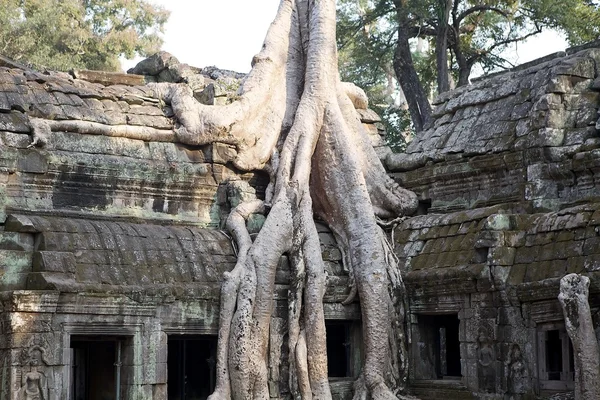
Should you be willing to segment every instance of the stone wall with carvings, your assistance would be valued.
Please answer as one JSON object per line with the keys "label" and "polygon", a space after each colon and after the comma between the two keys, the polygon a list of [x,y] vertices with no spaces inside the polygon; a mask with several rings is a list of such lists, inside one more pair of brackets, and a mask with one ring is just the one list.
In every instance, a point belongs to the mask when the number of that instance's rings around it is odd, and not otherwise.
{"label": "stone wall with carvings", "polygon": [[[444,94],[436,100],[433,121],[409,145],[405,154],[388,154],[385,161],[393,176],[403,185],[417,192],[420,198],[422,215],[406,219],[395,230],[394,241],[404,274],[410,303],[411,359],[411,384],[414,392],[425,399],[445,398],[526,399],[573,392],[572,350],[564,330],[564,319],[558,300],[560,278],[569,273],[580,273],[592,278],[590,299],[597,333],[600,340],[600,253],[598,249],[600,208],[599,196],[600,134],[597,122],[600,104],[599,43],[592,43],[496,75]],[[461,368],[451,370],[451,357],[457,358]],[[456,337],[449,334],[455,328]]]}
{"label": "stone wall with carvings", "polygon": [[[226,234],[219,230],[231,207],[242,198],[263,196],[268,177],[262,173],[242,174],[230,165],[235,149],[227,145],[185,146],[171,140],[152,142],[78,132],[56,131],[44,137],[32,137],[31,118],[86,121],[93,124],[143,126],[162,130],[167,138],[173,131],[172,111],[156,100],[146,82],[183,82],[191,86],[197,99],[207,104],[226,104],[233,96],[241,76],[225,70],[189,68],[163,52],[127,75],[80,71],[62,75],[0,67],[0,398],[20,399],[33,386],[50,400],[72,398],[79,366],[74,343],[110,339],[120,347],[120,391],[124,399],[167,399],[170,340],[188,337],[214,337],[217,327],[220,278],[235,262],[235,250]],[[396,180],[419,194],[422,214],[403,220],[394,231],[393,240],[407,286],[411,391],[425,399],[528,399],[572,390],[572,365],[557,294],[559,277],[573,271],[591,277],[591,304],[600,337],[599,187],[595,181],[600,163],[600,136],[596,125],[600,103],[597,43],[482,80],[439,97],[431,124],[409,146],[405,154],[389,154],[383,145],[378,117],[366,109],[358,112],[377,150]],[[329,277],[325,301],[325,317],[352,334],[339,341],[349,346],[358,341],[359,304],[341,306],[349,291],[347,272],[341,267],[341,255],[326,227],[318,226]],[[273,399],[287,396],[286,335],[288,264],[283,257],[276,278],[276,307],[271,326],[269,388]],[[331,380],[335,399],[350,398],[352,377]],[[361,349],[352,349],[349,363],[356,364]]]}
{"label": "stone wall with carvings", "polygon": [[[197,99],[207,104],[226,104],[233,95],[243,75],[211,68],[197,69],[178,63],[175,58],[163,52],[139,66],[139,76],[77,70],[70,74],[0,68],[0,398],[13,400],[37,397],[52,400],[75,398],[84,365],[77,360],[89,342],[98,348],[119,347],[120,393],[122,399],[167,400],[168,352],[170,339],[193,338],[216,340],[222,273],[233,268],[236,260],[235,249],[226,233],[220,230],[230,209],[243,198],[262,197],[269,177],[262,173],[241,173],[230,164],[236,150],[228,145],[185,146],[173,140],[154,142],[94,134],[94,129],[85,132],[62,130],[33,138],[32,117],[58,121],[86,121],[92,124],[151,127],[172,136],[174,122],[170,108],[159,103],[146,82],[182,82],[191,86]],[[340,305],[349,293],[348,273],[341,267],[341,255],[329,230],[319,225],[323,254],[329,277],[324,308],[327,320],[351,323],[361,319],[358,304]],[[287,350],[284,339],[286,333],[288,268],[285,256],[276,275],[276,308],[273,316],[270,352],[270,388],[273,399],[287,394]],[[382,146],[382,130],[377,116],[369,110],[359,111],[375,146]],[[351,396],[351,377],[331,383],[336,399]],[[251,218],[251,230],[260,227],[261,217]],[[111,391],[112,380],[102,389]],[[198,366],[210,360],[200,359]]]}

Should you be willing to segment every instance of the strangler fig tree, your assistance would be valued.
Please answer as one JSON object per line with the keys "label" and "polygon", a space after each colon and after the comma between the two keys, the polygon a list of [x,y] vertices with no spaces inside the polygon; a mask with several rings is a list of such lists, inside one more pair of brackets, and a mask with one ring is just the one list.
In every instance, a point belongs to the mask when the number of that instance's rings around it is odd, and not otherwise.
{"label": "strangler fig tree", "polygon": [[[378,223],[379,218],[393,218],[415,212],[418,198],[388,177],[369,142],[355,108],[367,108],[367,97],[356,86],[340,82],[337,63],[335,0],[282,0],[275,19],[268,31],[262,50],[253,60],[253,68],[242,84],[233,103],[223,106],[209,106],[198,103],[187,85],[156,84],[155,89],[164,102],[171,105],[178,124],[175,131],[178,141],[192,145],[219,142],[235,145],[238,153],[233,164],[241,170],[267,170],[271,176],[266,198],[242,203],[231,212],[226,224],[238,246],[238,260],[234,269],[226,275],[222,286],[217,364],[217,386],[210,400],[269,399],[267,353],[269,338],[269,325],[274,306],[275,271],[282,255],[289,256],[292,273],[289,291],[289,322],[290,386],[294,397],[305,399],[331,399],[328,381],[323,301],[326,279],[314,215],[324,221],[334,234],[354,284],[347,302],[358,296],[361,309],[365,356],[361,373],[355,385],[355,398],[380,400],[401,397],[406,360],[403,343],[404,316],[403,285],[391,247]],[[256,237],[251,238],[246,227],[247,216],[258,212],[266,214],[266,221]]]}

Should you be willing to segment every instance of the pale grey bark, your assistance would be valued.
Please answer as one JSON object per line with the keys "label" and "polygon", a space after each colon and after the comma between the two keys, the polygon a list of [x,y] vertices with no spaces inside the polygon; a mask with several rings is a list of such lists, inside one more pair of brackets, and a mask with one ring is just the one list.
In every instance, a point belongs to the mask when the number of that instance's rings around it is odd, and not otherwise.
{"label": "pale grey bark", "polygon": [[[237,149],[234,165],[241,170],[264,169],[271,178],[264,203],[256,200],[241,204],[231,212],[227,225],[240,250],[234,270],[225,275],[221,296],[219,340],[217,352],[217,384],[211,400],[269,399],[267,359],[276,270],[282,255],[289,255],[293,273],[289,294],[289,346],[292,395],[306,399],[331,399],[327,371],[325,324],[323,306],[326,278],[314,216],[319,215],[335,233],[361,304],[365,357],[362,372],[355,386],[355,398],[396,399],[404,388],[403,287],[395,260],[376,220],[411,213],[417,209],[417,198],[413,193],[400,187],[388,176],[370,144],[356,110],[367,108],[368,103],[363,91],[351,84],[342,84],[339,79],[335,35],[335,0],[282,0],[277,15],[268,32],[262,50],[253,60],[253,68],[240,87],[236,101],[226,106],[209,106],[198,103],[186,85],[162,83],[153,85],[156,96],[172,107],[176,121],[174,132],[86,123],[50,121],[36,125],[39,132],[61,129],[147,140],[176,141],[192,145],[219,142],[231,144]],[[254,241],[248,233],[245,222],[249,214],[263,211],[268,217]]]}
{"label": "pale grey bark", "polygon": [[[368,107],[365,94],[352,84],[342,84],[339,80],[335,42],[335,1],[283,0],[252,71],[242,86],[237,101],[226,107],[209,107],[197,104],[184,88],[164,85],[156,87],[160,95],[173,109],[179,121],[178,138],[188,143],[235,140],[238,152],[235,164],[240,169],[268,168],[271,173],[272,201],[265,225],[231,274],[239,277],[235,314],[229,316],[233,306],[226,301],[222,307],[219,353],[219,372],[222,376],[211,399],[268,399],[266,356],[273,297],[275,271],[281,254],[289,254],[293,274],[289,292],[290,386],[295,397],[331,399],[328,382],[323,305],[325,275],[313,213],[318,214],[336,234],[361,302],[366,359],[356,389],[356,398],[393,399],[404,384],[403,366],[405,361],[403,338],[403,285],[388,245],[374,217],[393,217],[414,211],[417,204],[416,195],[401,188],[387,176],[368,140],[355,109]],[[233,280],[229,276],[223,287],[223,297],[235,294]]]}
{"label": "pale grey bark", "polygon": [[575,370],[575,400],[593,400],[600,399],[600,355],[598,341],[595,334],[592,317],[588,300],[590,279],[576,274],[568,274],[560,280],[560,293],[558,297],[563,309],[566,330],[572,342],[574,354]]}

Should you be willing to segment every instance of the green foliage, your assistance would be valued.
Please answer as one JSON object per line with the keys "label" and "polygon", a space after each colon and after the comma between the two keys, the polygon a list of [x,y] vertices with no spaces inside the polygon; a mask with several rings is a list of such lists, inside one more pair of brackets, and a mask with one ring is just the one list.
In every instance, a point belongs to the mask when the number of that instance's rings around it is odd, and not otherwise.
{"label": "green foliage", "polygon": [[162,30],[169,15],[167,11],[144,0],[0,0],[0,54],[39,69],[67,70],[73,68],[83,68],[101,70],[120,70],[119,57],[132,58],[137,54],[144,56],[159,50],[162,41],[158,35]]}
{"label": "green foliage", "polygon": [[394,22],[388,18],[393,16],[382,7],[378,9],[373,1],[367,0],[338,0],[337,27],[340,72],[343,81],[353,82],[364,90],[369,98],[371,108],[379,114],[386,128],[387,135],[386,139],[394,151],[401,151],[406,147],[405,137],[411,134],[411,127],[410,116],[397,96],[401,96],[392,65],[392,59],[396,40],[395,36],[396,28]]}
{"label": "green foliage", "polygon": [[[549,28],[564,32],[572,45],[596,39],[600,36],[600,13],[598,0],[454,0],[449,21],[443,22],[445,0],[338,0],[338,43],[342,79],[354,82],[365,90],[372,101],[372,106],[383,118],[393,140],[405,137],[407,113],[399,107],[397,100],[398,89],[392,66],[392,61],[397,44],[398,20],[409,21],[409,33],[413,40],[419,38],[426,43],[424,50],[412,54],[414,65],[425,92],[434,94],[438,69],[436,64],[435,47],[443,44],[450,57],[450,76],[460,85],[466,84],[473,67],[477,65],[486,72],[512,66],[503,57],[503,53],[512,45]],[[441,25],[449,24],[447,43],[435,43]],[[405,143],[398,143],[396,147],[401,148]]]}
{"label": "green foliage", "polygon": [[565,1],[551,0],[540,1],[534,0],[523,0],[525,6],[534,17],[539,20],[546,26],[559,30],[566,34],[568,42],[573,45],[581,44],[590,41],[597,40],[600,36],[600,1],[594,0]]}
{"label": "green foliage", "polygon": [[382,121],[386,129],[386,143],[394,153],[404,152],[408,143],[414,135],[408,110],[405,108],[399,109],[401,108],[386,107],[388,108],[375,108],[374,110],[382,117]]}

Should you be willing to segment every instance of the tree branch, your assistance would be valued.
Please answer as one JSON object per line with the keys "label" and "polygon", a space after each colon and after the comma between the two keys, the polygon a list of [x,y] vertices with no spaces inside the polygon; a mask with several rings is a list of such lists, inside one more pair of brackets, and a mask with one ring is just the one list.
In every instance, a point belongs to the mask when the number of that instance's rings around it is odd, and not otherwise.
{"label": "tree branch", "polygon": [[530,37],[534,36],[542,32],[542,28],[536,23],[536,30],[529,33],[525,35],[514,38],[506,39],[495,43],[486,50],[482,50],[478,52],[473,56],[469,58],[469,62],[473,62],[474,63],[483,58],[499,47],[525,40]]}
{"label": "tree branch", "polygon": [[473,7],[472,7],[462,12],[458,17],[456,21],[457,21],[459,25],[461,21],[469,15],[470,15],[474,13],[485,11],[492,11],[497,13],[505,17],[506,18],[508,18],[508,14],[503,10],[499,8],[491,6],[485,5],[478,5]]}

